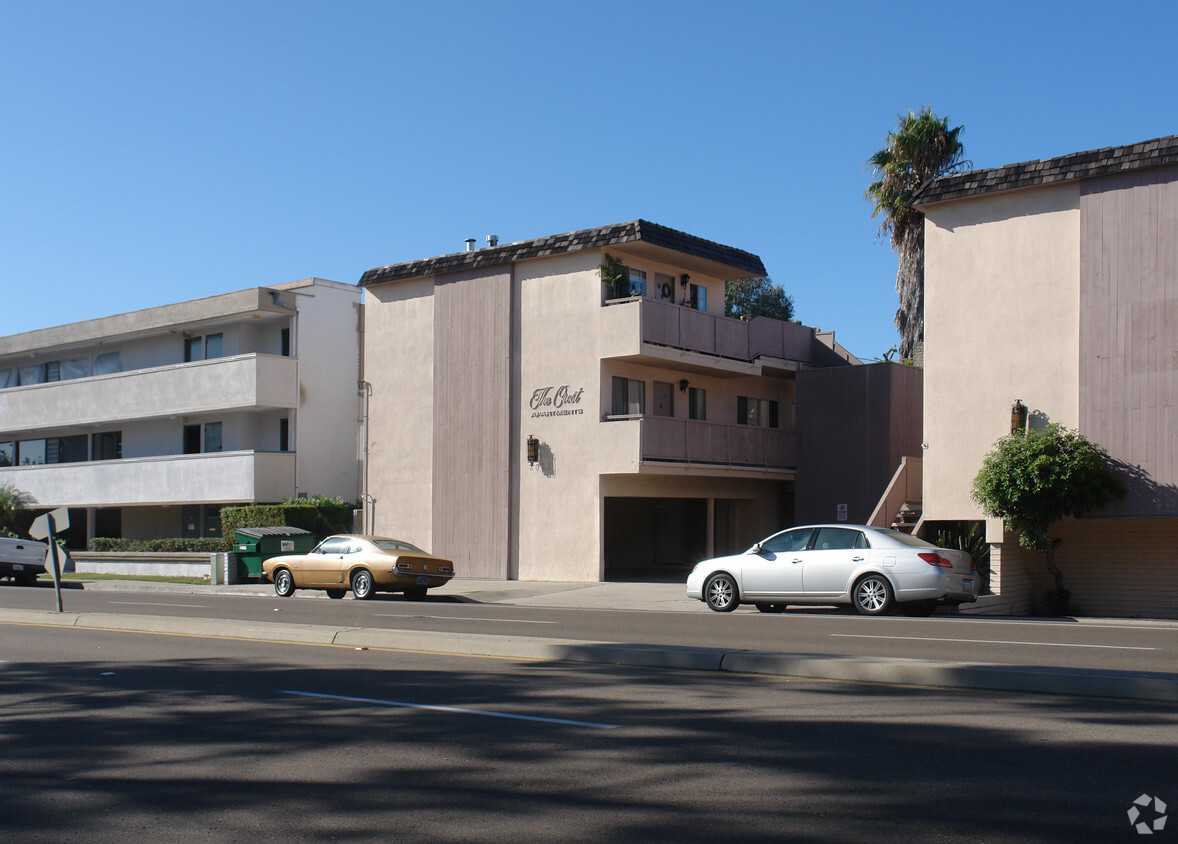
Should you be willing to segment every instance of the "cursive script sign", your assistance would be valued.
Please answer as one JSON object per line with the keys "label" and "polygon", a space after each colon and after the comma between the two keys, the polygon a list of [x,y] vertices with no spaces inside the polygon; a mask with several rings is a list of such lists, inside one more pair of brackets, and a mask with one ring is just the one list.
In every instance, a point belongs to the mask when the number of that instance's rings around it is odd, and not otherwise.
{"label": "cursive script sign", "polygon": [[529,406],[533,412],[532,418],[547,416],[579,415],[583,414],[583,409],[575,407],[581,403],[584,391],[583,387],[575,390],[566,384],[558,387],[554,386],[541,387],[534,390],[529,402]]}

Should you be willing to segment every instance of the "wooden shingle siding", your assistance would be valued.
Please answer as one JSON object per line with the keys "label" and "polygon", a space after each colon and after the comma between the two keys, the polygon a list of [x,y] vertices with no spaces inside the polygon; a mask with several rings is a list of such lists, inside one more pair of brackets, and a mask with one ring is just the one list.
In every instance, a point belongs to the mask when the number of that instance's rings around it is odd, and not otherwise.
{"label": "wooden shingle siding", "polygon": [[1121,463],[1129,490],[1127,499],[1105,512],[1124,516],[1178,516],[1178,454],[1175,406],[1178,395],[1178,167],[1172,166],[1090,180],[1081,187],[1081,240],[1079,402],[1081,431]]}
{"label": "wooden shingle siding", "polygon": [[512,419],[512,277],[510,265],[450,274],[436,278],[434,316],[433,552],[453,560],[458,577],[496,579],[508,578],[509,564]]}

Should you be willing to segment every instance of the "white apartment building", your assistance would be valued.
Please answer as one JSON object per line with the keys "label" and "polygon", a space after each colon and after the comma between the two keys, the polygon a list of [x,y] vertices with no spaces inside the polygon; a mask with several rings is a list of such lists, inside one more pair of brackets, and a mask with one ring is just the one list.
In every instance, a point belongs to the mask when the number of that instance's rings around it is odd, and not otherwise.
{"label": "white apartment building", "polygon": [[148,539],[220,535],[219,509],[229,504],[272,503],[303,494],[359,499],[360,460],[358,455],[361,293],[357,286],[312,278],[0,337],[0,480],[34,496],[41,508],[70,508],[70,545],[79,549],[94,535]]}
{"label": "white apartment building", "polygon": [[[857,364],[830,336],[801,325],[763,318],[744,321],[723,316],[725,281],[766,275],[758,256],[642,220],[380,267],[365,272],[365,380],[371,384],[367,512],[373,532],[401,537],[455,561],[459,576],[525,580],[680,579],[698,559],[743,547],[791,522],[799,453],[795,423],[796,373],[807,368]],[[609,254],[628,267],[628,289],[607,290],[597,269]]]}

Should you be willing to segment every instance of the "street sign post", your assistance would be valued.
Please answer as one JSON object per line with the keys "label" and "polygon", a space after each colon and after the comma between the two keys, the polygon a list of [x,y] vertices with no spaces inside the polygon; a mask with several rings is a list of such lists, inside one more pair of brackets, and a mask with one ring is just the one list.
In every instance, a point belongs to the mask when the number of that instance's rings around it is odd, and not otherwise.
{"label": "street sign post", "polygon": [[58,508],[35,519],[29,531],[30,536],[36,539],[46,540],[48,544],[48,550],[46,560],[46,569],[52,573],[55,588],[56,608],[59,613],[63,612],[60,583],[61,577],[61,565],[58,558],[62,551],[57,547],[56,532],[69,529],[69,517],[67,508]]}

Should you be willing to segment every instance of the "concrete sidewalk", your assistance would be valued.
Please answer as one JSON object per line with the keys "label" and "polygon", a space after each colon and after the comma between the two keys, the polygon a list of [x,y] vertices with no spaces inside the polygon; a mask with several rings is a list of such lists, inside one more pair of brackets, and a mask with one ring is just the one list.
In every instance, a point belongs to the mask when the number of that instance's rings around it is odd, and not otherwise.
{"label": "concrete sidewalk", "polygon": [[[169,617],[99,613],[57,613],[41,610],[0,610],[0,622],[135,632],[147,632],[294,643],[309,643],[471,656],[491,656],[530,660],[551,660],[662,668],[719,671],[838,681],[1090,696],[1178,703],[1178,674],[1000,665],[901,658],[870,658],[782,653],[689,646],[679,647],[620,642],[262,622],[234,622],[228,631],[225,619]],[[430,593],[433,597],[463,602],[537,607],[710,613],[703,604],[686,598],[682,583],[573,583],[459,580]],[[216,586],[104,580],[70,582],[72,587],[86,590],[235,595],[274,598],[273,586],[266,584]],[[1140,624],[1178,627],[1178,621],[1136,621]],[[322,592],[302,589],[298,594],[327,598]],[[1087,619],[1076,622],[1098,624],[1103,620]],[[1116,619],[1115,624],[1135,623],[1131,620]]]}

